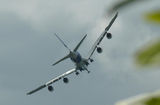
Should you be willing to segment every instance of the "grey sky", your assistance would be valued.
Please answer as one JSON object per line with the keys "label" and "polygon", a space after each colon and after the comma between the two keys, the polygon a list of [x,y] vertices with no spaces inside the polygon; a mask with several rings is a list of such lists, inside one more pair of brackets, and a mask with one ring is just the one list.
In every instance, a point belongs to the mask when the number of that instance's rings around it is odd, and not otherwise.
{"label": "grey sky", "polygon": [[0,104],[5,105],[47,105],[65,105],[95,105],[99,104],[104,105],[111,105],[120,100],[141,93],[156,90],[154,89],[159,89],[160,86],[158,81],[160,72],[156,67],[154,71],[138,71],[133,62],[133,56],[136,50],[148,41],[159,35],[159,29],[152,25],[145,23],[142,19],[142,13],[152,10],[157,9],[160,3],[159,0],[149,1],[149,2],[132,5],[126,9],[119,10],[119,16],[110,31],[114,35],[112,40],[103,39],[102,46],[104,48],[104,52],[100,55],[96,53],[94,55],[95,62],[88,66],[92,73],[88,74],[85,72],[81,73],[78,77],[74,75],[69,75],[70,83],[66,85],[61,81],[54,84],[55,89],[54,93],[49,93],[46,88],[30,96],[26,96],[26,92],[31,90],[44,83],[54,77],[74,67],[71,61],[67,60],[53,67],[50,65],[53,63],[68,53],[68,52],[55,37],[53,34],[56,32],[63,38],[70,48],[74,48],[75,46],[86,33],[88,34],[87,38],[79,50],[84,56],[89,50],[96,39],[101,33],[112,17],[105,14],[106,10],[110,8],[113,3],[117,1],[107,0],[80,0],[82,1],[74,0],[67,1],[63,0],[13,0],[15,1],[7,0],[0,0],[0,76]]}

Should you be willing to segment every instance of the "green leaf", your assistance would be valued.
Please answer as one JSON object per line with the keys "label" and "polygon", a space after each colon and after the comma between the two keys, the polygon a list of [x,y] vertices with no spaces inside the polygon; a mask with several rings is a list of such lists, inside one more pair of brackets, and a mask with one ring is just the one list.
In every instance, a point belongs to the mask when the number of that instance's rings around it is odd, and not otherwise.
{"label": "green leaf", "polygon": [[152,98],[147,100],[145,103],[145,105],[160,105],[160,97],[152,97]]}
{"label": "green leaf", "polygon": [[109,13],[113,13],[113,12],[117,11],[122,8],[135,2],[142,1],[147,1],[145,0],[122,0],[124,1],[121,0],[121,1],[115,4],[109,11]]}
{"label": "green leaf", "polygon": [[145,17],[147,21],[156,23],[160,24],[160,10],[155,10],[157,11],[153,11],[151,12],[146,14]]}
{"label": "green leaf", "polygon": [[136,57],[136,63],[141,66],[152,66],[150,65],[155,66],[160,66],[160,40],[153,42],[150,43],[152,44],[148,44],[145,48],[143,48],[137,52]]}
{"label": "green leaf", "polygon": [[136,96],[128,98],[129,99],[122,100],[116,103],[116,105],[160,105],[160,92],[158,89],[158,91],[147,93],[140,94]]}

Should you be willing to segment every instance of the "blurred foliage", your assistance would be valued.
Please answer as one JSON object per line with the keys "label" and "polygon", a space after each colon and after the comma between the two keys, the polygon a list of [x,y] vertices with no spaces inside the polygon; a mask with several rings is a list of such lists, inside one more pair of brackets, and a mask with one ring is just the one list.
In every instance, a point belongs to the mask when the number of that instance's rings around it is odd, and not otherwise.
{"label": "blurred foliage", "polygon": [[[141,49],[137,51],[136,56],[135,54],[136,63],[140,66],[144,67],[153,66],[160,66],[160,40],[156,40],[156,41],[153,42],[153,41],[146,44],[146,46],[141,47]],[[137,2],[140,1],[148,1],[146,0],[119,0],[116,4],[115,3],[109,11],[110,15],[111,14],[115,12],[118,11],[123,8],[127,6]],[[145,19],[147,22],[151,22],[155,24],[160,24],[160,9],[152,11],[151,11],[147,13],[144,15]],[[136,100],[134,101],[139,101],[139,103],[137,104],[136,105],[156,105],[160,105],[160,96],[157,97],[157,96],[152,97],[152,95],[149,99],[145,99],[145,98],[140,101],[140,100]],[[126,102],[122,102],[122,103],[116,105],[134,105],[136,104],[128,104],[130,103],[127,104],[127,100]],[[152,2],[151,0],[149,1]],[[141,4],[144,5],[146,4]]]}
{"label": "blurred foliage", "polygon": [[[120,0],[119,2],[115,3],[109,11],[110,15],[111,14],[116,11],[118,11],[118,10],[123,8],[129,5],[139,1],[148,1],[146,0]],[[155,10],[157,11],[153,11],[149,13],[148,12],[145,16],[145,19],[150,22],[156,23],[160,24],[160,10]]]}
{"label": "blurred foliage", "polygon": [[147,1],[145,0],[122,0],[120,1],[113,6],[112,7],[109,11],[109,13],[112,13],[119,10],[120,9],[126,6],[135,2],[142,1]]}
{"label": "blurred foliage", "polygon": [[160,66],[160,39],[159,41],[155,41],[155,42],[149,45],[144,48],[143,48],[139,51],[138,52],[136,55],[136,60],[137,64],[141,65],[142,66],[147,66],[156,65]]}
{"label": "blurred foliage", "polygon": [[150,99],[148,99],[145,103],[145,105],[160,105],[160,97],[154,97]]}
{"label": "blurred foliage", "polygon": [[150,22],[152,22],[160,24],[160,10],[155,10],[157,11],[153,11],[149,13],[148,12],[145,16],[145,19]]}

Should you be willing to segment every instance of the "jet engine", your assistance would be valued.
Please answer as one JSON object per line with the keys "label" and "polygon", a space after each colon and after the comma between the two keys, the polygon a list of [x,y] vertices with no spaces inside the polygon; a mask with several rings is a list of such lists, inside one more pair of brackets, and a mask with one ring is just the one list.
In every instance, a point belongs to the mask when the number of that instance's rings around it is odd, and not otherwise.
{"label": "jet engine", "polygon": [[66,83],[70,82],[69,81],[69,79],[67,78],[63,78],[63,82]]}
{"label": "jet engine", "polygon": [[53,92],[54,88],[52,86],[48,86],[48,90],[51,92]]}
{"label": "jet engine", "polygon": [[97,47],[97,51],[98,53],[102,53],[102,48],[101,47]]}
{"label": "jet engine", "polygon": [[110,39],[112,38],[112,34],[111,33],[107,33],[106,36],[109,40]]}

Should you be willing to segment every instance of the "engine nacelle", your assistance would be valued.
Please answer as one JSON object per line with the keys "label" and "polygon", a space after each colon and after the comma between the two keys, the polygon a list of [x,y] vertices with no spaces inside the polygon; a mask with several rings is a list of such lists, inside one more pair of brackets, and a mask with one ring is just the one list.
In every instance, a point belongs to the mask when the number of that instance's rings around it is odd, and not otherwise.
{"label": "engine nacelle", "polygon": [[63,82],[65,83],[69,83],[69,79],[67,78],[63,78]]}
{"label": "engine nacelle", "polygon": [[55,91],[53,90],[55,89],[51,86],[48,86],[48,90],[51,92]]}
{"label": "engine nacelle", "polygon": [[101,47],[97,47],[97,51],[98,53],[102,53],[102,51],[103,51]]}
{"label": "engine nacelle", "polygon": [[109,40],[110,39],[112,38],[112,34],[111,33],[107,33],[106,36]]}

